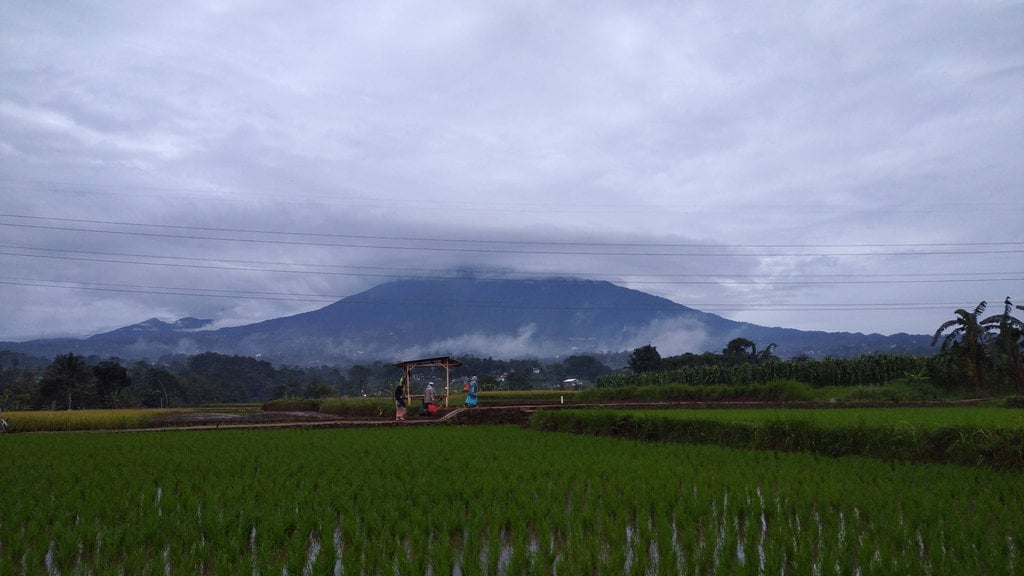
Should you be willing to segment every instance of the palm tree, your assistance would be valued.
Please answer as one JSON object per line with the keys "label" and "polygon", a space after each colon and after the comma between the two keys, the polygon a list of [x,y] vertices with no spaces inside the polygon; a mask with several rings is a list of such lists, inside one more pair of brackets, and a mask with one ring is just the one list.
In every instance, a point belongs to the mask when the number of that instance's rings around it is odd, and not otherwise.
{"label": "palm tree", "polygon": [[778,359],[774,352],[777,346],[775,343],[771,343],[763,350],[759,352],[756,343],[746,338],[739,337],[732,339],[722,351],[723,356],[738,362],[759,363]]}
{"label": "palm tree", "polygon": [[1014,308],[1024,311],[1024,306],[1020,305],[1014,306],[1009,296],[1004,300],[1004,310],[1002,314],[991,316],[981,321],[981,324],[987,327],[994,327],[999,331],[994,343],[994,348],[999,352],[1004,355],[1008,363],[1008,369],[1018,391],[1024,390],[1024,364],[1021,353],[1022,337],[1024,337],[1024,323],[1012,315]]}
{"label": "palm tree", "polygon": [[45,408],[48,404],[51,409],[72,409],[73,395],[77,400],[75,405],[81,407],[88,403],[92,374],[83,357],[71,353],[64,355],[58,355],[44,373],[37,391],[38,399],[38,407]]}
{"label": "palm tree", "polygon": [[766,348],[756,354],[755,358],[755,362],[758,363],[770,361],[779,359],[775,354],[775,350],[778,346],[774,343],[770,343]]}
{"label": "palm tree", "polygon": [[985,369],[988,358],[986,346],[992,329],[991,325],[982,324],[979,318],[987,306],[986,302],[982,300],[972,313],[960,308],[955,311],[956,318],[948,321],[941,325],[934,335],[931,344],[935,345],[946,330],[954,328],[944,337],[941,352],[949,351],[965,360],[972,381],[975,386],[981,388],[985,387]]}

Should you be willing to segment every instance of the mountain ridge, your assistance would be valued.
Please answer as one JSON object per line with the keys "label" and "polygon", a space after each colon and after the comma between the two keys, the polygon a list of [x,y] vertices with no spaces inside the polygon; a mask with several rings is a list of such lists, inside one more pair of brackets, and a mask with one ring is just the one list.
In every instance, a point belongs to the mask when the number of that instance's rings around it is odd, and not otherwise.
{"label": "mountain ridge", "polygon": [[186,317],[172,323],[154,319],[80,339],[37,340],[19,343],[0,343],[0,348],[26,353],[59,354],[71,351],[80,354],[151,360],[170,354],[197,354],[205,351],[259,357],[280,363],[298,365],[329,364],[464,354],[501,358],[556,358],[564,355],[626,351],[648,343],[657,346],[663,355],[721,350],[730,339],[744,337],[763,346],[774,342],[779,356],[846,357],[873,352],[892,352],[922,355],[931,353],[929,336],[900,333],[893,335],[808,331],[738,322],[679,304],[667,299],[602,281],[563,278],[521,280],[443,279],[408,279],[385,283],[312,311],[229,328],[205,329],[213,320]]}

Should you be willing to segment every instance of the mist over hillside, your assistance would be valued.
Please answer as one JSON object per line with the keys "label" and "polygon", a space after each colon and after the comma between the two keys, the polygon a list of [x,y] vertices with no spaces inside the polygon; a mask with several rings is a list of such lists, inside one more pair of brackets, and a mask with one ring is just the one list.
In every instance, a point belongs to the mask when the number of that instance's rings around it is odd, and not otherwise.
{"label": "mist over hillside", "polygon": [[71,352],[84,355],[115,356],[124,360],[156,359],[169,354],[196,354],[207,351],[264,358],[276,363],[297,365],[340,364],[378,360],[385,361],[442,355],[470,355],[498,358],[557,358],[575,354],[621,352],[652,343],[663,356],[721,350],[731,338],[744,337],[763,346],[775,342],[778,356],[847,357],[873,352],[931,355],[929,336],[813,332],[736,322],[652,295],[601,281],[570,279],[509,280],[454,279],[448,280],[399,280],[383,284],[313,311],[232,328],[205,329],[213,320],[190,318],[169,322],[153,319],[83,339],[59,339],[0,344],[0,348],[45,357]]}

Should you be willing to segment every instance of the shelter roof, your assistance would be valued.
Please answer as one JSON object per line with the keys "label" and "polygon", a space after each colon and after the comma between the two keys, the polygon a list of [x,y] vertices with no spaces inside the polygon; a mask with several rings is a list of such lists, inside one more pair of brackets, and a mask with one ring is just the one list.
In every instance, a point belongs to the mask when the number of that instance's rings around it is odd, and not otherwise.
{"label": "shelter roof", "polygon": [[442,356],[440,357],[428,358],[398,362],[392,365],[404,369],[410,369],[416,367],[442,367],[449,368],[462,366],[462,363],[448,356]]}

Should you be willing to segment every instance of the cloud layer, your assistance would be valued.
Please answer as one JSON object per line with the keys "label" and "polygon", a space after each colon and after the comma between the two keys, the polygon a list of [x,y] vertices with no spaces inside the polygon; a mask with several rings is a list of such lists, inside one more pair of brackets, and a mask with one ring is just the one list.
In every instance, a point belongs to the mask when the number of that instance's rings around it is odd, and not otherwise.
{"label": "cloud layer", "polygon": [[690,2],[605,3],[474,2],[282,3],[253,1],[179,2],[157,6],[132,2],[85,2],[68,5],[14,1],[0,12],[0,340],[91,333],[151,318],[210,317],[221,327],[310,310],[392,278],[459,275],[571,275],[608,280],[736,320],[806,329],[875,332],[932,332],[958,308],[1023,294],[1024,206],[1024,3],[886,3],[882,5]]}

